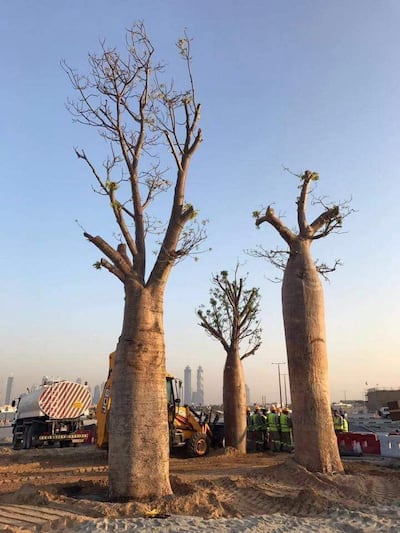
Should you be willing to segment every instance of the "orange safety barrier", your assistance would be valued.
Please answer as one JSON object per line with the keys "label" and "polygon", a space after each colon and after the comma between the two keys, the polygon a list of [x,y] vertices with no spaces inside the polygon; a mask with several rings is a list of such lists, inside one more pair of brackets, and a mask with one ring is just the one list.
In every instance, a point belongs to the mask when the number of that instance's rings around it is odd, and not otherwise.
{"label": "orange safety barrier", "polygon": [[380,455],[381,451],[380,448],[380,442],[376,434],[372,433],[358,433],[347,432],[343,433],[338,433],[337,438],[339,450],[344,454],[348,453],[361,455],[362,454],[369,454]]}

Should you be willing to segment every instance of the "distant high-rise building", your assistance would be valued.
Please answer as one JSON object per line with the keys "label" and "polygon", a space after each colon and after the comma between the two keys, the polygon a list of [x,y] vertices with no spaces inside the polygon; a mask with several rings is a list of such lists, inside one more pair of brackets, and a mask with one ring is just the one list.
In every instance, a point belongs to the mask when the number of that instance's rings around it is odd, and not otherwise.
{"label": "distant high-rise building", "polygon": [[13,384],[14,378],[13,374],[10,374],[10,375],[7,380],[5,398],[5,405],[10,405],[11,401]]}
{"label": "distant high-rise building", "polygon": [[92,401],[95,405],[99,402],[100,398],[100,385],[95,385],[93,395]]}
{"label": "distant high-rise building", "polygon": [[184,404],[189,406],[192,402],[192,394],[191,373],[191,369],[188,365],[184,370]]}
{"label": "distant high-rise building", "polygon": [[250,398],[250,389],[248,385],[246,383],[245,386],[245,391],[246,399],[246,403],[249,407],[251,399]]}
{"label": "distant high-rise building", "polygon": [[77,377],[76,379],[76,383],[81,384],[82,384],[82,378],[81,377]]}
{"label": "distant high-rise building", "polygon": [[195,402],[199,405],[204,405],[204,383],[203,370],[201,366],[199,366],[197,370],[197,402]]}

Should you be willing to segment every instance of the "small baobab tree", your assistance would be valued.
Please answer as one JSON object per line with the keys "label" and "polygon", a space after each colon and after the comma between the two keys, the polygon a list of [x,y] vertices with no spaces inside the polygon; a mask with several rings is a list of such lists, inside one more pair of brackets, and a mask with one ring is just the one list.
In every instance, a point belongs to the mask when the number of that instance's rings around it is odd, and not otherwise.
{"label": "small baobab tree", "polygon": [[88,54],[89,74],[81,75],[64,63],[64,68],[77,94],[77,100],[69,102],[69,109],[76,121],[97,130],[104,139],[108,149],[102,163],[89,156],[84,149],[76,149],[76,154],[87,166],[94,178],[98,191],[108,202],[116,224],[117,236],[115,244],[85,230],[84,235],[102,254],[95,266],[108,271],[122,282],[125,299],[122,329],[117,345],[113,378],[109,433],[109,487],[111,500],[135,500],[166,496],[172,493],[169,477],[169,440],[167,414],[166,373],[163,315],[164,292],[171,269],[177,261],[194,252],[204,237],[204,227],[196,222],[196,210],[185,201],[185,189],[191,161],[203,138],[199,128],[200,106],[196,101],[191,68],[190,41],[186,36],[178,41],[178,50],[183,59],[187,75],[187,89],[176,90],[172,81],[165,81],[165,67],[154,59],[154,49],[143,24],[134,24],[126,35],[126,49],[120,52],[101,43],[100,54]]}
{"label": "small baobab tree", "polygon": [[[197,310],[197,314],[200,319],[199,325],[212,337],[221,343],[226,353],[226,358],[223,376],[223,396],[224,418],[225,446],[234,448],[242,453],[246,453],[246,443],[247,429],[245,384],[242,360],[256,352],[261,344],[261,329],[258,317],[260,308],[260,294],[257,288],[246,289],[246,277],[238,277],[238,267],[236,267],[233,281],[229,280],[227,271],[223,271],[212,278],[213,286],[210,290],[210,305],[207,309],[203,306]],[[245,348],[241,355],[244,343],[246,343]]]}
{"label": "small baobab tree", "polygon": [[308,223],[306,217],[306,206],[311,183],[319,179],[318,173],[306,171],[300,177],[300,194],[297,200],[297,212],[298,232],[288,229],[270,206],[263,213],[254,212],[257,227],[266,222],[275,228],[288,246],[288,250],[276,250],[268,251],[260,247],[253,255],[263,256],[284,269],[282,292],[283,314],[293,412],[293,423],[295,442],[295,460],[311,471],[327,473],[343,471],[332,421],[328,380],[328,367],[323,290],[319,275],[334,270],[338,262],[331,268],[324,264],[317,265],[312,258],[310,248],[314,241],[325,237],[342,226],[343,217],[350,212],[346,204],[329,206],[320,199],[316,202],[323,206],[323,211],[312,223]]}

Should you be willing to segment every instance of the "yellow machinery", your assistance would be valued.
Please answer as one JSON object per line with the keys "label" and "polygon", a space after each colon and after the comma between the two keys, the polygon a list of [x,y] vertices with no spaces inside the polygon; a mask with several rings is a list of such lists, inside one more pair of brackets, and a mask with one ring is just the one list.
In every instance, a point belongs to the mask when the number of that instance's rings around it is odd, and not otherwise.
{"label": "yellow machinery", "polygon": [[[211,411],[198,413],[188,405],[180,406],[180,400],[182,389],[182,381],[169,374],[166,375],[168,419],[170,441],[170,448],[185,446],[189,456],[194,457],[199,457],[207,454],[211,443],[214,443],[213,432],[210,426]],[[109,374],[96,409],[97,427],[97,435],[96,442],[98,447],[103,448],[108,448],[108,420],[111,404],[111,399],[112,372],[115,361],[115,351],[109,355]],[[216,425],[219,417],[218,413],[214,413],[212,426]]]}

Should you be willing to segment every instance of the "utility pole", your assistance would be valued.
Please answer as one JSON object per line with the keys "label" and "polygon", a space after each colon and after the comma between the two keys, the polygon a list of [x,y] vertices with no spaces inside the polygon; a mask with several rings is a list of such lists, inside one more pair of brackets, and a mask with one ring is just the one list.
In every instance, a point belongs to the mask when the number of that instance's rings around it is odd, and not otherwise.
{"label": "utility pole", "polygon": [[282,407],[282,395],[281,382],[280,365],[284,365],[287,363],[283,362],[275,362],[271,363],[274,365],[274,364],[278,366],[278,374],[279,386],[280,404]]}
{"label": "utility pole", "polygon": [[284,387],[285,403],[286,408],[288,405],[287,397],[287,393],[286,378],[287,374],[282,374],[284,383]]}

